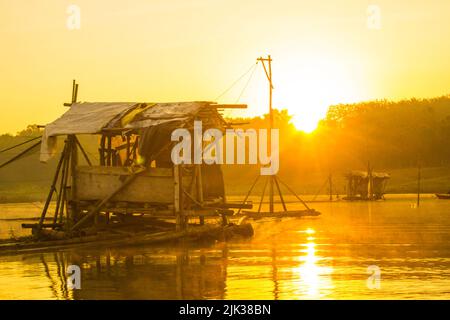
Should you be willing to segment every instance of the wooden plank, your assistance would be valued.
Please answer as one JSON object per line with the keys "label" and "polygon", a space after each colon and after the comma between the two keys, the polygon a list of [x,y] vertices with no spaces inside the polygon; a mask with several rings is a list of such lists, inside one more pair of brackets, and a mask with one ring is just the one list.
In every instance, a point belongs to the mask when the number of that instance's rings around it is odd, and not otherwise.
{"label": "wooden plank", "polygon": [[[99,175],[127,176],[126,175],[131,175],[130,168],[126,167],[118,167],[96,166],[77,166],[78,173],[94,174]],[[143,176],[166,177],[172,177],[172,168],[147,168],[146,170],[147,172],[143,174]]]}
{"label": "wooden plank", "polygon": [[236,235],[247,237],[253,236],[253,227],[249,224],[223,226],[207,224],[208,225],[191,227],[185,230],[179,231],[167,231],[152,233],[145,232],[137,234],[133,236],[127,236],[120,234],[89,236],[58,240],[35,242],[23,242],[17,241],[8,243],[0,244],[0,255],[8,255],[22,253],[43,252],[64,249],[74,247],[79,248],[96,247],[106,247],[138,245],[157,243],[176,240],[183,238],[188,238],[192,240],[206,238],[210,238],[218,240],[226,240]]}
{"label": "wooden plank", "polygon": [[[203,205],[204,198],[203,195],[203,188],[201,172],[201,165],[196,165],[195,168],[195,179],[197,187],[197,201],[201,204]],[[202,225],[205,223],[203,214],[199,219],[200,219],[200,224]]]}
{"label": "wooden plank", "polygon": [[221,109],[246,109],[247,107],[247,105],[245,104],[211,104],[210,107]]}
{"label": "wooden plank", "polygon": [[180,196],[181,192],[180,185],[180,176],[179,172],[181,169],[179,165],[175,165],[173,168],[173,197],[174,211],[174,215],[176,218],[176,227],[177,231],[181,229],[181,223],[180,210],[181,212],[180,203]]}
{"label": "wooden plank", "polygon": [[[114,196],[110,201],[117,201],[170,204],[173,203],[174,191],[171,169],[163,168],[149,168],[147,172],[139,176],[131,183]],[[95,166],[91,167],[78,167],[76,178],[76,183],[78,184],[77,193],[77,199],[86,201],[103,199],[114,190],[115,190],[132,174],[127,167],[110,167]]]}
{"label": "wooden plank", "polygon": [[111,191],[97,204],[95,208],[89,211],[87,215],[77,222],[71,229],[74,230],[80,227],[85,223],[93,216],[97,214],[102,208],[118,194],[127,187],[134,181],[139,177],[139,175],[143,173],[143,171],[138,171],[126,177],[126,179],[121,181],[119,185],[117,186]]}

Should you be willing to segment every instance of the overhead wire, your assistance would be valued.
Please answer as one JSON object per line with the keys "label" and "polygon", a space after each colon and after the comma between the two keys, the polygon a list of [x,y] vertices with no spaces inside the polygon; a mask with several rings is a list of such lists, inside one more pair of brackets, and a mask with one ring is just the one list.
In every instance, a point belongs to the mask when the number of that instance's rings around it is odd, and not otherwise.
{"label": "overhead wire", "polygon": [[257,61],[256,64],[253,64],[240,76],[224,91],[213,100],[216,101],[227,93],[243,78],[249,73],[253,70],[258,63]]}
{"label": "overhead wire", "polygon": [[253,70],[245,85],[239,95],[235,102],[236,103],[238,103],[243,94],[247,88],[253,77],[254,73],[255,73],[258,62],[254,65],[254,66]]}

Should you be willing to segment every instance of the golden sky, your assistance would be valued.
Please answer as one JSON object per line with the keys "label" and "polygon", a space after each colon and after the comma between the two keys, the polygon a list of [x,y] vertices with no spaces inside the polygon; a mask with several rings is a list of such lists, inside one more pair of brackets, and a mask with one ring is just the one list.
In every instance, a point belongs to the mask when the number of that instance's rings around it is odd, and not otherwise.
{"label": "golden sky", "polygon": [[[67,110],[61,104],[70,100],[72,79],[76,78],[80,84],[79,101],[169,101],[214,100],[254,63],[258,56],[269,54],[273,56],[274,108],[288,108],[299,128],[311,130],[326,111],[328,104],[373,99],[397,99],[413,97],[429,97],[449,94],[450,68],[450,0],[326,0],[316,1],[294,0],[128,0],[0,0],[0,35],[1,39],[0,82],[1,132],[14,133],[31,123],[46,124]],[[259,65],[239,102],[249,104],[246,116],[267,113],[267,82]],[[66,23],[69,16],[66,9],[72,4],[79,6],[81,15],[80,30],[68,30]],[[249,75],[218,100],[222,102],[235,103]],[[368,28],[368,19],[374,17],[368,5],[376,5],[379,9],[380,29]]]}

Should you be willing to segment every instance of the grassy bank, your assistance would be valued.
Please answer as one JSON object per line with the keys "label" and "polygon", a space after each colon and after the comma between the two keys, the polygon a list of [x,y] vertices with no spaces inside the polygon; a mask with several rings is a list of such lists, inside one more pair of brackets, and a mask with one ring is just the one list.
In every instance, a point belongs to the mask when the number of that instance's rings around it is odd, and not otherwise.
{"label": "grassy bank", "polygon": [[[17,181],[0,181],[0,203],[44,201],[49,191],[51,176],[39,180],[23,182]],[[293,174],[288,174],[285,172],[280,172],[280,178],[299,194],[316,194],[321,188],[321,194],[327,194],[329,191],[327,181],[328,173],[317,171],[306,172]],[[250,167],[237,169],[224,168],[224,174],[226,181],[226,192],[230,195],[245,195],[255,179],[258,173],[257,168]],[[423,168],[421,172],[421,189],[423,193],[443,193],[450,190],[450,167],[435,167],[431,168]],[[387,187],[387,193],[415,193],[417,190],[417,168],[400,169],[384,170],[392,175]],[[343,176],[344,172],[337,172],[333,174],[333,194],[337,193],[341,195],[345,193],[345,180]],[[264,178],[260,178],[253,194],[260,194],[264,185]]]}
{"label": "grassy bank", "polygon": [[[281,171],[279,175],[281,179],[299,194],[325,194],[329,193],[329,189],[327,181],[329,173],[321,171],[300,172],[291,174]],[[430,168],[421,168],[421,191],[424,193],[444,193],[450,191],[450,167],[434,167]],[[418,172],[417,168],[405,168],[403,169],[386,169],[380,170],[388,173],[392,176],[388,183],[386,193],[417,193],[417,180]],[[235,195],[245,194],[252,184],[258,174],[258,170],[244,170],[238,174],[225,168],[224,173],[226,180],[226,189],[228,194]],[[334,172],[332,176],[333,192],[341,195],[345,193],[346,183],[343,172]],[[260,179],[255,188],[255,192],[261,192],[264,185],[264,179]]]}

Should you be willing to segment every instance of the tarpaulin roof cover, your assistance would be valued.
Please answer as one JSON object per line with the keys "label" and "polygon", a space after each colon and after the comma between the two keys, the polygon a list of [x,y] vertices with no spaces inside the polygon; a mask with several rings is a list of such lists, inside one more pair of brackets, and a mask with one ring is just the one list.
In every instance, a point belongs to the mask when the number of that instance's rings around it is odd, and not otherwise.
{"label": "tarpaulin roof cover", "polygon": [[51,123],[47,124],[45,128],[45,132],[48,137],[60,135],[73,134],[91,134],[100,132],[105,127],[116,117],[124,114],[138,104],[136,103],[88,103],[74,103],[62,116]]}
{"label": "tarpaulin roof cover", "polygon": [[131,129],[146,128],[173,121],[186,121],[190,119],[204,107],[209,106],[211,102],[186,102],[164,103],[125,103],[83,102],[81,103],[73,103],[67,112],[53,122],[46,125],[42,140],[40,160],[45,162],[52,157],[56,150],[56,136],[71,134],[92,134],[99,133],[106,128],[127,128]]}

